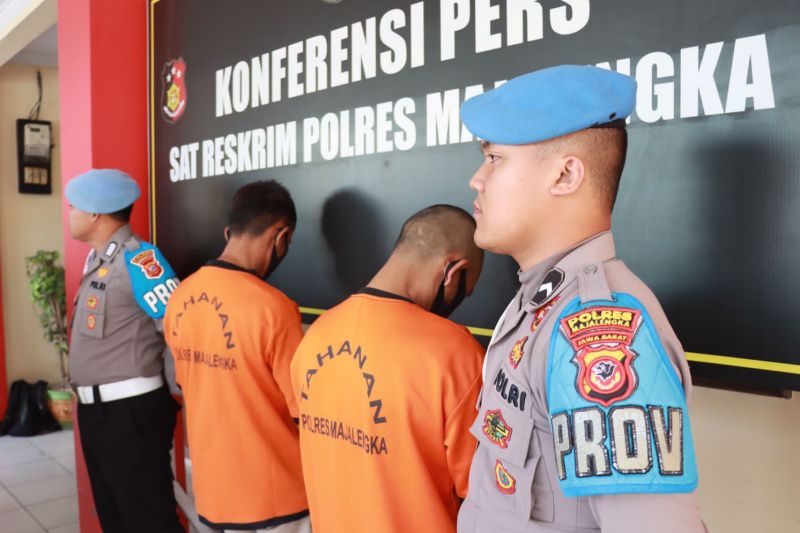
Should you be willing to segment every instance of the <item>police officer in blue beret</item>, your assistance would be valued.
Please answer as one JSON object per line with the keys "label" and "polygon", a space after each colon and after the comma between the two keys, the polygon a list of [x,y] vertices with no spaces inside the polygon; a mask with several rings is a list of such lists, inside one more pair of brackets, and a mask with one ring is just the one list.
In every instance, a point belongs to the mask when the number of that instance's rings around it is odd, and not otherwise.
{"label": "police officer in blue beret", "polygon": [[529,73],[465,102],[461,111],[465,126],[480,139],[485,159],[469,183],[475,193],[476,244],[492,252],[509,255],[518,263],[521,287],[499,321],[487,352],[478,416],[470,431],[480,441],[471,466],[468,495],[458,516],[459,533],[534,532],[692,533],[705,531],[694,493],[698,480],[687,402],[691,393],[691,379],[685,354],[654,294],[617,258],[610,223],[627,149],[626,121],[635,106],[636,83],[629,77],[595,67],[564,65]]}
{"label": "police officer in blue beret", "polygon": [[76,297],[70,345],[70,374],[78,399],[78,419],[82,447],[100,523],[105,533],[175,533],[183,530],[177,518],[170,453],[178,406],[165,386],[162,354],[165,345],[161,331],[161,322],[169,296],[179,281],[158,248],[134,236],[128,223],[134,202],[140,195],[139,187],[133,179],[122,171],[111,169],[93,169],[72,179],[66,186],[65,195],[70,205],[69,224],[72,237],[91,246]]}

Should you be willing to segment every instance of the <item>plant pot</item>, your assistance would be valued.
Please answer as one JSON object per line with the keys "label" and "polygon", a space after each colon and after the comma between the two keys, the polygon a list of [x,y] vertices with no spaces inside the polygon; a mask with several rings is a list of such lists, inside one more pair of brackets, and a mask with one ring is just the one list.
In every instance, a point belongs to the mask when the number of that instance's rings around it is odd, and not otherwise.
{"label": "plant pot", "polygon": [[48,404],[50,411],[53,416],[63,429],[71,429],[73,426],[73,414],[74,396],[71,390],[59,389],[52,389],[48,391]]}

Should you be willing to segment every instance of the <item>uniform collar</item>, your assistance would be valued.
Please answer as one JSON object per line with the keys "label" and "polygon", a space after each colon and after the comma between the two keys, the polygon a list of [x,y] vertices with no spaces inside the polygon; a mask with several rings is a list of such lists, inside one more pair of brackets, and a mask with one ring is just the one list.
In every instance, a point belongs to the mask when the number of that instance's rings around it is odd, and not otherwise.
{"label": "uniform collar", "polygon": [[528,302],[532,300],[539,290],[548,274],[574,247],[553,255],[543,261],[524,271],[518,271],[518,276],[521,284],[520,299],[520,308]]}
{"label": "uniform collar", "polygon": [[108,262],[112,261],[113,259],[122,247],[124,242],[130,238],[133,234],[129,224],[125,224],[116,230],[107,241],[104,246],[100,257],[103,261]]}
{"label": "uniform collar", "polygon": [[615,246],[613,236],[610,231],[603,231],[549,258],[525,271],[518,273],[522,284],[520,307],[527,307],[532,310],[542,306],[554,297],[576,277],[578,271],[588,265],[603,263],[616,258]]}
{"label": "uniform collar", "polygon": [[367,286],[357,291],[354,295],[364,294],[381,298],[402,301],[416,305],[414,301],[404,296],[393,293],[376,288]]}
{"label": "uniform collar", "polygon": [[258,276],[255,270],[251,269],[247,269],[236,264],[226,261],[218,259],[214,259],[207,261],[206,266],[216,267],[234,271],[248,273],[258,278],[264,280]]}

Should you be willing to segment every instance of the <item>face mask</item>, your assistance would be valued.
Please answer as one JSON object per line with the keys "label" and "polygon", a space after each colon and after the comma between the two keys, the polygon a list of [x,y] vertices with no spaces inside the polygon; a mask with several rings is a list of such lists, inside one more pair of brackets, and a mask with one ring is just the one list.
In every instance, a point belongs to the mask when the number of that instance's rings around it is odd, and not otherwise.
{"label": "face mask", "polygon": [[[459,274],[460,276],[456,293],[452,301],[448,303],[445,300],[444,294],[445,290],[444,279],[441,282],[435,298],[430,310],[433,313],[446,318],[462,303],[466,296],[466,282],[465,271],[462,269]],[[449,264],[445,276],[450,268]]]}
{"label": "face mask", "polygon": [[265,274],[262,279],[266,281],[273,272],[277,269],[279,265],[288,253],[288,244],[283,256],[278,256],[277,242],[273,245],[273,249],[270,261]]}

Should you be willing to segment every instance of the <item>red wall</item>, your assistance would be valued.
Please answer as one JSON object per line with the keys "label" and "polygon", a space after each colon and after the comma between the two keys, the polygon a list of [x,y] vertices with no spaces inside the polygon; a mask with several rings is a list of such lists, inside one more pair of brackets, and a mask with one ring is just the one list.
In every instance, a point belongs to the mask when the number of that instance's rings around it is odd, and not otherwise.
{"label": "red wall", "polygon": [[[142,0],[58,0],[58,35],[61,124],[61,173],[64,185],[73,177],[91,168],[119,168],[130,174],[139,183],[143,196],[135,205],[131,224],[135,232],[145,238],[149,237],[147,157],[147,8],[150,2]],[[69,207],[65,200],[63,206],[65,264],[68,302],[70,308],[78,286],[88,246],[71,239],[68,224]],[[81,532],[86,533],[100,532],[79,445],[79,437],[76,429],[76,446]]]}
{"label": "red wall", "polygon": [[[132,224],[133,230],[145,238],[149,237],[147,155],[147,28],[146,24],[147,2],[139,0],[59,0],[59,62],[61,125],[61,170],[64,185],[73,177],[91,168],[118,168],[127,172],[139,183],[143,194],[133,210]],[[71,302],[78,285],[88,246],[71,239],[68,226],[68,206],[65,199],[63,212],[68,301]]]}

